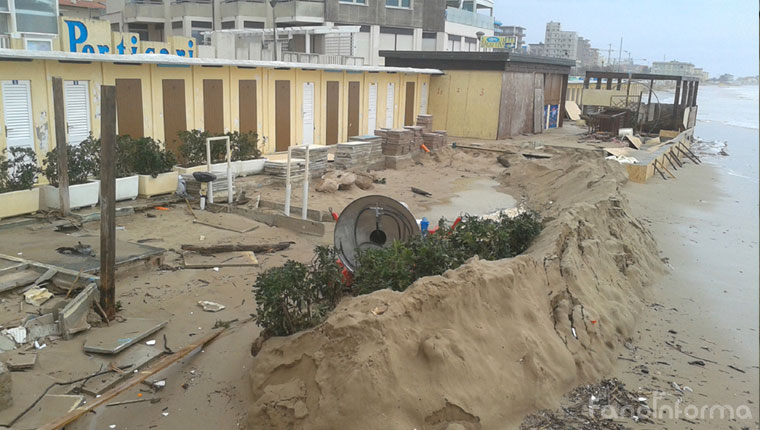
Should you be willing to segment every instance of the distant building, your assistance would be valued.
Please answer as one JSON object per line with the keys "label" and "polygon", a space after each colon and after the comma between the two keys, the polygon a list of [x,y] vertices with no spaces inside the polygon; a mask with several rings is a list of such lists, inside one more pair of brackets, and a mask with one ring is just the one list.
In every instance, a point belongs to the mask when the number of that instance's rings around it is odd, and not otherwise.
{"label": "distant building", "polygon": [[508,51],[515,52],[524,52],[524,47],[525,27],[515,26],[496,25],[494,28],[494,35],[497,36],[514,37],[516,41],[514,49]]}
{"label": "distant building", "polygon": [[695,68],[694,70],[695,76],[699,78],[701,82],[705,82],[709,80],[709,73],[705,71],[701,68]]}
{"label": "distant building", "polygon": [[547,56],[545,46],[543,42],[539,42],[539,43],[532,44],[528,44],[527,47],[527,52],[529,55],[540,56]]}
{"label": "distant building", "polygon": [[651,69],[654,74],[688,76],[694,76],[695,69],[694,64],[690,63],[675,61],[669,61],[667,62],[653,62]]}
{"label": "distant building", "polygon": [[597,68],[600,64],[599,50],[591,47],[590,40],[578,36],[577,59],[582,67],[590,69]]}
{"label": "distant building", "polygon": [[105,2],[84,0],[58,0],[60,15],[68,18],[87,19],[98,19],[105,14],[106,8]]}
{"label": "distant building", "polygon": [[560,23],[551,21],[546,24],[544,44],[544,56],[574,60],[578,60],[578,36],[577,32],[571,31],[562,31]]}

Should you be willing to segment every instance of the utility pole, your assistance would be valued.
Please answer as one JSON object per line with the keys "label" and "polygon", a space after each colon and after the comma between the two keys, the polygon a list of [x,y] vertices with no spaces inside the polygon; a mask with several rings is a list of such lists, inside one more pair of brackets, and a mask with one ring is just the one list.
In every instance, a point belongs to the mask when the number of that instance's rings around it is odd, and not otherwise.
{"label": "utility pole", "polygon": [[618,71],[619,73],[620,69],[620,65],[622,57],[622,51],[623,41],[623,37],[621,37],[620,42],[619,55],[617,72]]}
{"label": "utility pole", "polygon": [[272,23],[273,25],[274,51],[273,55],[274,61],[278,61],[277,46],[277,29],[276,20],[275,7],[278,1],[279,0],[270,0],[269,2],[272,8]]}

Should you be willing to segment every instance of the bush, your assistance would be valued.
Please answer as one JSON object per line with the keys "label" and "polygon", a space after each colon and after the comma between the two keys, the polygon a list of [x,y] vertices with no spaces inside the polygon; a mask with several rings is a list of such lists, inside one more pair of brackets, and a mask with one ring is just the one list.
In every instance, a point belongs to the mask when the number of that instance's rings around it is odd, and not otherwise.
{"label": "bush", "polygon": [[259,275],[254,286],[257,305],[256,321],[268,334],[280,336],[289,335],[318,324],[323,321],[330,310],[334,309],[343,294],[343,287],[341,269],[337,262],[336,252],[331,247],[319,246],[315,248],[315,256],[310,266],[294,261],[287,261],[284,266],[270,269]]}
{"label": "bush", "polygon": [[230,139],[231,150],[232,154],[232,161],[236,161],[257,159],[261,157],[261,152],[258,148],[258,135],[255,133],[242,133],[235,131],[231,133],[227,133],[227,135]]}
{"label": "bush", "polygon": [[[121,136],[117,136],[115,152],[116,158],[115,163],[115,172],[116,178],[121,178],[135,175],[134,144],[133,139],[127,135]],[[100,178],[101,160],[101,139],[96,139],[90,134],[88,138],[79,145],[89,148],[86,150],[91,154],[95,164],[93,174],[96,177]]]}
{"label": "bush", "polygon": [[[179,158],[181,163],[187,167],[205,165],[207,160],[206,151],[206,139],[213,136],[208,132],[195,129],[187,131],[179,131],[178,136],[181,141],[179,149]],[[210,146],[212,163],[225,160],[226,152],[226,145],[224,141],[212,141]]]}
{"label": "bush", "polygon": [[[18,147],[13,147],[8,150],[4,150],[0,157],[0,193],[32,189],[37,180],[37,177],[41,170],[38,166],[35,152],[32,148]],[[10,153],[10,158],[6,157],[5,153]]]}
{"label": "bush", "polygon": [[170,172],[177,161],[173,153],[167,149],[163,148],[159,142],[149,137],[145,137],[137,139],[131,139],[130,142],[133,165],[134,172],[141,175],[151,175],[153,178],[162,173]]}
{"label": "bush", "polygon": [[[538,215],[533,212],[526,212],[513,218],[503,215],[494,220],[468,216],[452,231],[441,219],[438,231],[424,238],[414,237],[402,243],[397,241],[386,248],[368,249],[360,251],[357,257],[358,267],[355,272],[351,292],[355,295],[365,294],[382,289],[403,291],[421,277],[441,274],[447,270],[458,267],[474,255],[490,260],[512,257],[525,251],[542,228]],[[315,248],[315,256],[310,266],[290,261],[282,267],[270,269],[259,275],[254,286],[257,304],[257,323],[264,328],[267,335],[288,335],[321,323],[329,312],[336,307],[345,290],[342,275],[342,268],[337,262],[337,254],[333,248],[322,246]]]}
{"label": "bush", "polygon": [[[68,169],[69,185],[83,184],[89,182],[89,177],[95,174],[98,165],[93,152],[93,144],[85,140],[82,144],[76,145],[66,145],[68,160]],[[59,183],[58,160],[58,146],[47,153],[43,165],[43,173],[52,186],[58,187]]]}

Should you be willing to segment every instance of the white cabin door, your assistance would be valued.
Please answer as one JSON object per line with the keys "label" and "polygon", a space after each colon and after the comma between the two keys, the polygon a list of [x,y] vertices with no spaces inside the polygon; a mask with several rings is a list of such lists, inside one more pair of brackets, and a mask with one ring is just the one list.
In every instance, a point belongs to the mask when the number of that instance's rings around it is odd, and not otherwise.
{"label": "white cabin door", "polygon": [[90,122],[90,113],[87,81],[64,81],[64,94],[65,112],[67,131],[67,143],[71,145],[77,145],[88,138],[91,129]]}
{"label": "white cabin door", "polygon": [[395,107],[395,83],[388,83],[387,89],[386,106],[386,128],[393,128]]}
{"label": "white cabin door", "polygon": [[302,145],[312,145],[314,142],[314,82],[306,82],[303,84],[302,115],[303,139]]}
{"label": "white cabin door", "polygon": [[377,83],[373,82],[369,86],[368,109],[368,134],[374,134],[374,130],[376,129],[377,109]]}
{"label": "white cabin door", "polygon": [[2,93],[4,120],[4,129],[7,143],[7,147],[25,147],[34,148],[34,141],[31,100],[30,91],[30,80],[9,80],[7,81],[2,81]]}
{"label": "white cabin door", "polygon": [[427,114],[428,96],[428,86],[427,82],[423,82],[421,88],[420,102],[419,113],[422,114]]}

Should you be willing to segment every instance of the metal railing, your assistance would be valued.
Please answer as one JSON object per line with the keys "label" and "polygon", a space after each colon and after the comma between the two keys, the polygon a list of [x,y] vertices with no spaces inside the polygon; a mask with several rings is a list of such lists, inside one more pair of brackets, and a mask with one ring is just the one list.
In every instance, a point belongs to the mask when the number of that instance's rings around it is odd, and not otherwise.
{"label": "metal railing", "polygon": [[282,60],[288,62],[292,62],[318,64],[352,65],[364,65],[364,57],[359,57],[339,55],[333,55],[309,53],[295,52],[284,51],[282,54]]}
{"label": "metal railing", "polygon": [[453,8],[445,8],[446,16],[446,20],[453,23],[457,23],[492,30],[494,27],[494,19],[493,17],[461,9]]}
{"label": "metal railing", "polygon": [[0,48],[4,48],[5,49],[10,48],[10,36],[8,35],[0,35]]}

